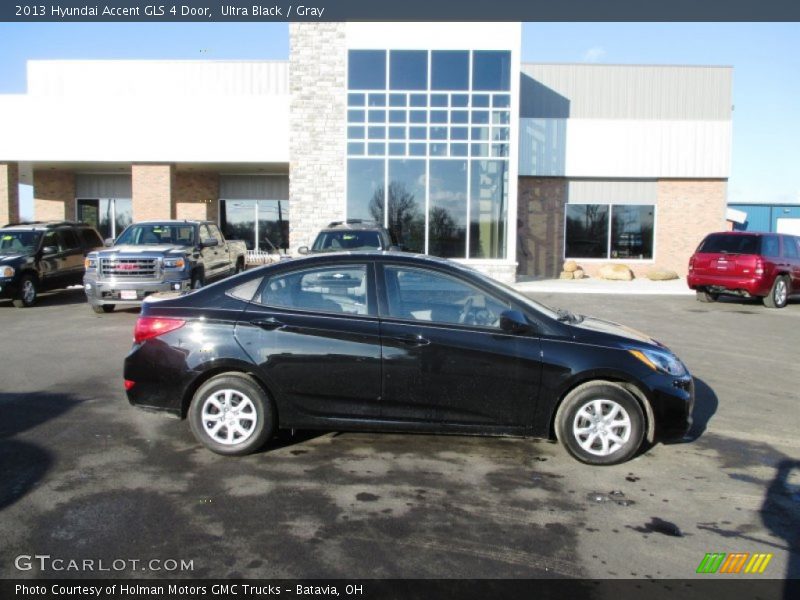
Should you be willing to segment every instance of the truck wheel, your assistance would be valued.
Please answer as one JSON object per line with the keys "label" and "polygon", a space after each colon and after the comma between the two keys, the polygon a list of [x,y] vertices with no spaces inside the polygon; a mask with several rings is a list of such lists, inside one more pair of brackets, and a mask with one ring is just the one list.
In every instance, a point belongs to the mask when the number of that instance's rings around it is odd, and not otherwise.
{"label": "truck wheel", "polygon": [[249,376],[242,373],[223,373],[211,379],[201,386],[194,395],[189,408],[188,418],[192,432],[197,440],[215,453],[226,455],[244,455],[257,451],[272,436],[276,422],[274,407],[271,400],[261,387]]}
{"label": "truck wheel", "polygon": [[769,294],[763,298],[763,304],[769,308],[781,308],[785,307],[788,301],[789,289],[789,282],[787,276],[778,276],[775,280]]}
{"label": "truck wheel", "polygon": [[238,259],[240,260],[237,260],[234,272],[234,274],[236,274],[240,273],[245,270],[244,265],[244,260],[242,259]]}
{"label": "truck wheel", "polygon": [[704,290],[696,290],[696,298],[699,302],[708,303],[717,301],[719,294],[708,292]]}
{"label": "truck wheel", "polygon": [[196,273],[192,275],[191,285],[191,289],[196,290],[202,288],[204,285],[204,278],[202,273]]}
{"label": "truck wheel", "polygon": [[26,307],[30,307],[34,305],[36,301],[38,293],[38,289],[36,280],[32,275],[28,274],[22,277],[20,281],[18,296],[12,300],[14,306],[18,308]]}
{"label": "truck wheel", "polygon": [[101,305],[92,305],[93,311],[98,314],[110,313],[114,311],[115,305],[113,304],[105,304]]}

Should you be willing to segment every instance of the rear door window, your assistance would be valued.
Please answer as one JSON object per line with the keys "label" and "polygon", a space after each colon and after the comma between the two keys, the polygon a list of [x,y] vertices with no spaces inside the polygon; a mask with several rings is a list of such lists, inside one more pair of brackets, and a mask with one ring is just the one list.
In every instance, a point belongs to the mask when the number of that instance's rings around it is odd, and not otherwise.
{"label": "rear door window", "polygon": [[103,246],[103,242],[98,233],[91,229],[87,228],[78,229],[78,234],[85,249],[91,249],[101,247]]}
{"label": "rear door window", "polygon": [[760,254],[760,238],[756,235],[744,235],[712,234],[705,239],[698,250],[698,252],[705,253],[755,254]]}
{"label": "rear door window", "polygon": [[789,236],[784,236],[782,240],[783,242],[783,256],[789,258],[794,259],[798,259],[798,247],[796,238]]}
{"label": "rear door window", "polygon": [[768,236],[764,236],[762,243],[762,255],[768,257],[778,257],[780,254],[780,249],[779,240],[777,236],[772,235]]}
{"label": "rear door window", "polygon": [[367,290],[367,272],[366,265],[360,264],[341,265],[320,267],[276,275],[267,279],[259,297],[254,298],[255,302],[269,306],[328,313],[335,313],[355,315],[370,315]]}
{"label": "rear door window", "polygon": [[59,248],[62,252],[75,250],[82,248],[74,231],[70,229],[58,229]]}

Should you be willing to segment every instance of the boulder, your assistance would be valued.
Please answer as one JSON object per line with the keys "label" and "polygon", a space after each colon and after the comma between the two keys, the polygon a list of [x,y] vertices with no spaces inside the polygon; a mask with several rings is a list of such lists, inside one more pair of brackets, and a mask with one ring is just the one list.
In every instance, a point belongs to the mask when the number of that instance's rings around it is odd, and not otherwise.
{"label": "boulder", "polygon": [[580,279],[584,278],[585,274],[584,270],[583,270],[579,268],[574,271],[573,270],[573,275],[574,279]]}
{"label": "boulder", "polygon": [[599,269],[598,276],[599,278],[607,280],[617,280],[628,281],[634,279],[633,273],[627,265],[623,264],[605,264]]}
{"label": "boulder", "polygon": [[679,278],[678,274],[674,271],[657,267],[655,267],[647,271],[646,276],[649,280],[658,281],[673,280]]}
{"label": "boulder", "polygon": [[567,271],[562,271],[560,274],[559,279],[573,279],[573,272]]}
{"label": "boulder", "polygon": [[574,260],[569,260],[565,262],[563,267],[563,271],[568,272],[574,272],[579,268],[577,264]]}

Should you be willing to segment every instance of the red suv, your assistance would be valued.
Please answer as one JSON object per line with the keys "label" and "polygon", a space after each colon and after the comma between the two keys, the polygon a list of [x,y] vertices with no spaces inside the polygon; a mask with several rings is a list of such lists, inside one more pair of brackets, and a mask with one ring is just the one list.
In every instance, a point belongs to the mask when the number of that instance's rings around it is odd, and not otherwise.
{"label": "red suv", "polygon": [[783,308],[791,294],[800,292],[800,238],[791,235],[753,232],[721,232],[708,234],[689,261],[688,286],[696,291],[698,300],[704,302],[715,302],[721,293],[746,297],[761,297],[765,306],[772,308]]}

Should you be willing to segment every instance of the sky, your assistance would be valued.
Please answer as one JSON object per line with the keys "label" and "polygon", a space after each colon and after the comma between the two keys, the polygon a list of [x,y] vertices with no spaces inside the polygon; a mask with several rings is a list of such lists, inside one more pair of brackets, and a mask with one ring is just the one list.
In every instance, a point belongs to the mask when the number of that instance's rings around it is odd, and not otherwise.
{"label": "sky", "polygon": [[[800,202],[800,23],[524,23],[522,60],[528,62],[583,62],[617,64],[662,64],[725,65],[733,67],[733,137],[732,166],[728,189],[728,202]],[[288,59],[288,25],[283,23],[0,23],[0,94],[26,92],[25,62],[32,59]],[[31,186],[21,186],[21,210],[23,217],[32,217]]]}

